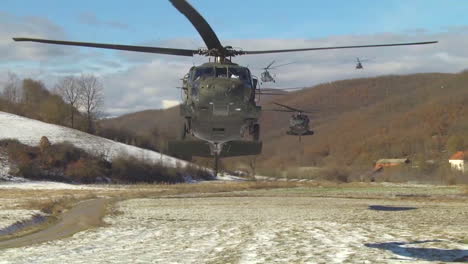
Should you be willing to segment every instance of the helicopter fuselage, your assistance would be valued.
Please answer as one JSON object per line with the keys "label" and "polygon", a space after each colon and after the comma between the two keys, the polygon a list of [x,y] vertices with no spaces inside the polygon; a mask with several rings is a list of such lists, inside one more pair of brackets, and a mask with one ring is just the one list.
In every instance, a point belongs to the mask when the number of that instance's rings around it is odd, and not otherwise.
{"label": "helicopter fuselage", "polygon": [[268,82],[276,82],[274,78],[273,78],[268,70],[265,70],[265,71],[261,73],[261,81],[265,83]]}
{"label": "helicopter fuselage", "polygon": [[202,140],[217,144],[221,144],[230,141],[243,139],[246,135],[254,133],[254,127],[258,123],[261,107],[256,105],[255,100],[255,82],[252,78],[249,69],[233,63],[206,63],[197,67],[192,67],[187,75],[183,78],[184,101],[181,105],[180,114],[186,118],[185,128],[188,133]]}
{"label": "helicopter fuselage", "polygon": [[302,114],[298,114],[296,115],[291,116],[290,121],[289,132],[288,130],[287,134],[292,135],[300,135],[298,136],[305,135],[311,135],[315,133],[310,129],[309,125],[310,121],[307,115]]}

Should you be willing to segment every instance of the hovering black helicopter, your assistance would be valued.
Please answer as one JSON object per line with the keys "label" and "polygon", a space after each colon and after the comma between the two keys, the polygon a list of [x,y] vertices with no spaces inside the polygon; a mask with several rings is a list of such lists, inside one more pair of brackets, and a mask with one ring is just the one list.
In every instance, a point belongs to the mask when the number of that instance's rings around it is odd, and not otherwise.
{"label": "hovering black helicopter", "polygon": [[282,107],[286,109],[273,109],[268,111],[283,112],[289,112],[293,113],[289,121],[289,129],[286,133],[289,135],[299,136],[299,140],[301,140],[301,136],[313,135],[314,131],[311,130],[309,125],[310,121],[309,116],[303,113],[312,113],[311,111],[307,111],[292,107],[282,104],[274,102],[274,104]]}
{"label": "hovering black helicopter", "polygon": [[[197,156],[214,157],[216,174],[219,157],[226,157],[261,154],[262,143],[259,139],[260,131],[259,117],[261,112],[261,106],[257,105],[255,98],[262,91],[257,88],[257,81],[252,75],[248,68],[232,62],[232,58],[241,55],[251,55],[319,50],[399,46],[432,44],[438,41],[365,45],[269,50],[250,50],[235,49],[231,46],[223,46],[214,31],[204,18],[186,0],[169,0],[194,26],[206,44],[206,48],[196,49],[187,49],[110,44],[29,38],[21,37],[12,39],[16,41],[27,41],[51,44],[88,47],[182,56],[202,55],[210,58],[209,62],[191,68],[183,80],[184,100],[180,108],[180,114],[186,119],[182,134],[190,134],[202,141],[185,140],[169,142],[169,152],[185,157]],[[233,6],[229,6],[227,10],[232,10]],[[243,11],[243,7],[239,7],[239,11]],[[254,140],[244,140],[249,137]]]}
{"label": "hovering black helicopter", "polygon": [[294,62],[282,64],[272,67],[275,62],[275,60],[273,60],[269,65],[264,68],[261,68],[265,71],[261,73],[261,79],[262,83],[271,82],[276,83],[276,79],[275,81],[276,76],[272,76],[269,70],[278,68],[284,66],[292,64]]}
{"label": "hovering black helicopter", "polygon": [[356,59],[356,67],[354,68],[359,69],[364,69],[362,62],[370,61],[368,59],[362,60],[358,57]]}

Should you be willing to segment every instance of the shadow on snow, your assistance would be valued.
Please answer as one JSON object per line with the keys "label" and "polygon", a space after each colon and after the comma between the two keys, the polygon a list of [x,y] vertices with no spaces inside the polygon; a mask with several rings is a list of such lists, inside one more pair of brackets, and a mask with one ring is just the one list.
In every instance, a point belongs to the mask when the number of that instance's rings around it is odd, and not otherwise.
{"label": "shadow on snow", "polygon": [[414,207],[403,207],[387,206],[375,205],[371,205],[367,208],[370,210],[381,211],[401,211],[414,210],[418,208]]}
{"label": "shadow on snow", "polygon": [[411,258],[420,259],[428,261],[449,262],[468,262],[468,250],[456,249],[425,248],[421,247],[412,247],[412,245],[422,244],[427,243],[442,242],[442,240],[424,240],[426,241],[403,242],[370,243],[366,243],[365,246],[370,248],[374,248],[388,250],[398,255]]}

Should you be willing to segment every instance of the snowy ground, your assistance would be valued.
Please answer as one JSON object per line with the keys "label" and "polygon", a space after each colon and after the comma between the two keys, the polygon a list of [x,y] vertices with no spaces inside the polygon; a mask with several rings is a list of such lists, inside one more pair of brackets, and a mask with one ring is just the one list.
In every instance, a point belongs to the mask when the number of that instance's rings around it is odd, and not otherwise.
{"label": "snowy ground", "polygon": [[7,154],[0,150],[0,179],[1,179],[8,176],[8,173],[10,169]]}
{"label": "snowy ground", "polygon": [[0,139],[7,139],[9,138],[16,139],[25,144],[33,146],[37,146],[42,136],[46,136],[52,144],[66,141],[70,142],[76,146],[96,155],[104,155],[110,159],[123,155],[127,155],[142,159],[156,162],[160,162],[168,166],[185,166],[187,162],[159,153],[120,143],[92,135],[73,129],[56,125],[50,124],[3,112],[0,112]]}
{"label": "snowy ground", "polygon": [[[37,190],[104,190],[102,189],[108,190],[113,189],[106,185],[94,185],[72,184],[62,183],[58,182],[42,181],[27,181],[23,182],[0,182],[0,191],[3,189],[14,189]],[[115,185],[115,188],[120,189],[118,186],[124,186],[122,185]]]}
{"label": "snowy ground", "polygon": [[461,241],[468,238],[468,206],[466,199],[441,202],[433,199],[388,199],[321,197],[304,197],[305,188],[298,192],[293,189],[280,189],[271,191],[247,192],[239,197],[214,197],[135,199],[119,202],[116,207],[121,213],[105,217],[108,226],[78,233],[69,238],[21,248],[0,250],[0,263],[157,263],[447,263],[468,254],[468,245]]}
{"label": "snowy ground", "polygon": [[26,180],[23,178],[11,176],[9,173],[10,169],[10,164],[8,160],[7,154],[1,150],[0,151],[0,184],[5,181],[12,182],[23,182]]}
{"label": "snowy ground", "polygon": [[30,219],[33,215],[40,214],[40,210],[33,210],[13,209],[1,209],[0,212],[0,234],[3,234],[3,231],[8,227],[19,221]]}

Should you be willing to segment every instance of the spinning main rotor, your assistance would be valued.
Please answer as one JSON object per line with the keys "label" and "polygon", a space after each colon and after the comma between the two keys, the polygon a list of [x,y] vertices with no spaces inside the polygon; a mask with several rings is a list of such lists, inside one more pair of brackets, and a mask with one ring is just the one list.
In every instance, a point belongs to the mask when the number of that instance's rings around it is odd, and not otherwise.
{"label": "spinning main rotor", "polygon": [[27,41],[63,45],[77,46],[99,48],[150,53],[164,54],[168,55],[185,56],[191,56],[198,55],[211,56],[215,57],[217,62],[222,62],[227,58],[243,55],[249,55],[291,52],[321,50],[360,48],[397,46],[418,45],[433,44],[438,41],[417,42],[407,43],[394,43],[388,44],[366,45],[345,46],[325,47],[289,49],[269,50],[246,51],[241,49],[235,49],[230,46],[223,46],[214,31],[203,17],[185,0],[169,0],[192,24],[198,32],[206,45],[206,48],[193,50],[191,49],[186,49],[140,46],[111,44],[66,41],[19,37],[12,39],[16,41]]}

